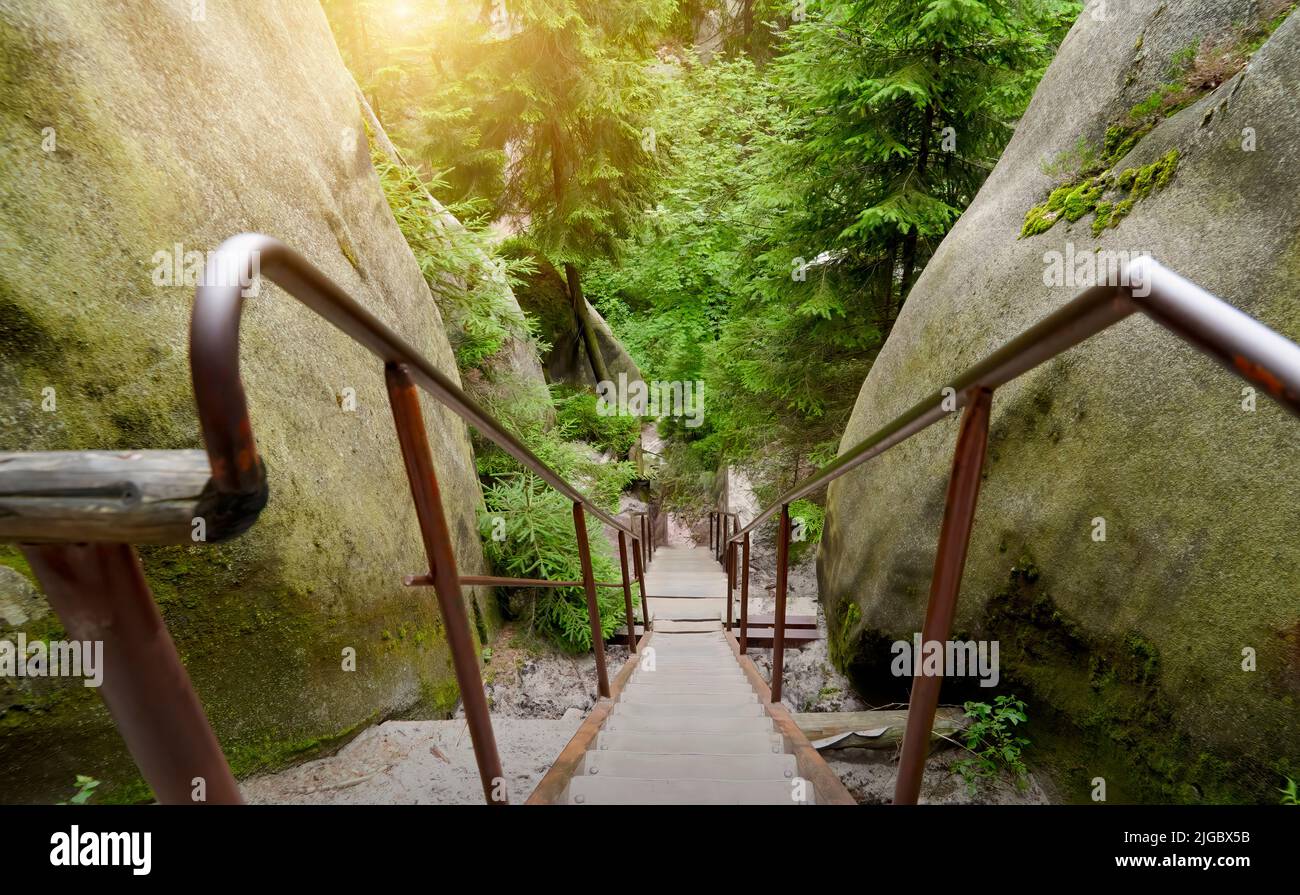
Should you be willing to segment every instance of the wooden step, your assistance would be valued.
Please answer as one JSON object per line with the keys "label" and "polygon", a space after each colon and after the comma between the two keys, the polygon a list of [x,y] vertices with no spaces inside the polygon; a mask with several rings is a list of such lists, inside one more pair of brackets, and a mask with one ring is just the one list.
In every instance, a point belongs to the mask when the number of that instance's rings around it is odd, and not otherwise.
{"label": "wooden step", "polygon": [[791,780],[797,775],[797,761],[793,755],[782,754],[729,755],[723,756],[701,755],[678,756],[653,753],[606,751],[593,752],[588,751],[582,761],[575,776],[625,777],[664,780],[720,779],[737,780]]}
{"label": "wooden step", "polygon": [[613,732],[676,733],[726,734],[769,733],[776,731],[770,717],[705,717],[689,715],[663,715],[651,717],[617,716],[611,715],[607,720],[603,729]]}
{"label": "wooden step", "polygon": [[622,696],[634,701],[639,697],[648,696],[703,696],[710,695],[734,697],[738,701],[745,696],[754,694],[754,690],[746,684],[705,681],[694,683],[671,681],[660,683],[649,682],[630,685],[623,692]]}
{"label": "wooden step", "polygon": [[635,672],[629,683],[649,681],[675,680],[684,681],[700,679],[743,681],[748,680],[735,664],[711,664],[701,663],[694,667],[675,666],[671,663],[657,664],[653,668],[647,667]]}
{"label": "wooden step", "polygon": [[619,699],[624,702],[651,705],[733,705],[741,703],[758,702],[757,694],[752,691],[746,696],[733,695],[662,693],[629,693],[625,691]]}
{"label": "wooden step", "polygon": [[722,627],[722,621],[716,620],[682,621],[670,619],[653,619],[652,624],[652,630],[657,633],[703,633],[719,631]]}
{"label": "wooden step", "polygon": [[[787,628],[784,633],[784,648],[801,648],[821,639],[820,633],[816,630]],[[746,644],[750,648],[754,647],[769,648],[773,646],[773,629],[769,627],[761,628],[750,626],[748,630]],[[740,635],[739,623],[733,623],[732,633],[739,641]]]}
{"label": "wooden step", "polygon": [[785,750],[782,735],[761,733],[719,734],[665,732],[659,733],[602,731],[597,735],[596,750],[646,752],[670,754],[705,754],[712,755],[753,754],[780,754]]}
{"label": "wooden step", "polygon": [[[785,626],[787,630],[793,629],[817,629],[817,617],[812,615],[787,615],[785,619]],[[748,624],[751,629],[758,627],[772,627],[775,623],[775,616],[772,612],[763,614],[751,614],[748,619]],[[739,625],[738,614],[733,619],[733,629],[738,633]]]}
{"label": "wooden step", "polygon": [[[795,781],[715,780],[699,779],[677,780],[647,780],[628,778],[605,778],[590,775],[574,778],[570,783],[568,800],[570,804],[608,805],[619,804],[652,805],[784,805],[809,804],[813,801],[812,787],[805,784],[796,789]],[[795,801],[796,792],[805,797],[806,801],[802,803]]]}
{"label": "wooden step", "polygon": [[728,705],[659,705],[618,701],[612,708],[611,717],[631,716],[636,717],[683,716],[691,715],[713,717],[766,717],[765,707],[757,702]]}

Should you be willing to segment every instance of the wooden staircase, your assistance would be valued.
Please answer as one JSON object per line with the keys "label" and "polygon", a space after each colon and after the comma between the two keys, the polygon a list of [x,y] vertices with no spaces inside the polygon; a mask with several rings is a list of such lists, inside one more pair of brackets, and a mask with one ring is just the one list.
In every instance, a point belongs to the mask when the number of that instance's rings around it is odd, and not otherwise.
{"label": "wooden staircase", "polygon": [[723,629],[727,579],[708,548],[660,548],[646,580],[652,626],[613,683],[610,700],[602,698],[528,801],[533,804],[719,804],[748,805],[855,804],[851,796],[794,723],[786,707],[770,702],[770,692],[750,658],[741,655],[733,635]]}

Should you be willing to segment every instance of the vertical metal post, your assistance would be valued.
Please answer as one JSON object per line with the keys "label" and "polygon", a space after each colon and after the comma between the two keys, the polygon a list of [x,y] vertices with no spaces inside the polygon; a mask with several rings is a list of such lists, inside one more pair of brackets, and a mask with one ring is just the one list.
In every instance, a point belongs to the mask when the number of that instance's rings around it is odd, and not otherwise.
{"label": "vertical metal post", "polygon": [[102,680],[100,693],[135,762],[157,798],[162,804],[196,804],[195,791],[201,777],[206,804],[239,804],[244,802],[224,755],[206,717],[147,584],[135,549],[127,545],[93,543],[87,544],[25,545],[21,549],[71,640],[103,643],[99,658]]}
{"label": "vertical metal post", "polygon": [[638,581],[640,592],[643,622],[646,632],[650,632],[650,620],[644,574],[644,568],[639,542],[635,546],[639,548],[633,551],[634,569]]}
{"label": "vertical metal post", "polygon": [[650,559],[647,518],[647,514],[641,512],[640,517],[641,541],[640,541],[644,566],[649,566]]}
{"label": "vertical metal post", "polygon": [[780,702],[783,671],[786,596],[788,579],[788,556],[791,525],[788,504],[783,504],[780,518],[777,548],[777,569],[773,639],[771,695],[772,704]]}
{"label": "vertical metal post", "polygon": [[747,652],[747,611],[749,580],[750,554],[750,535],[747,531],[743,537],[740,610],[740,629],[739,648],[742,655]]}
{"label": "vertical metal post", "polygon": [[715,514],[712,512],[709,513],[709,546],[712,551],[714,548],[714,534]]}
{"label": "vertical metal post", "polygon": [[504,789],[496,791],[504,779],[474,646],[472,629],[461,593],[451,533],[445,515],[416,387],[404,365],[390,363],[385,366],[386,384],[408,479],[439,605],[485,797],[489,804],[506,804]]}
{"label": "vertical metal post", "polygon": [[727,576],[726,611],[726,630],[730,631],[732,627],[733,609],[733,601],[735,582],[735,544],[729,541],[726,546],[727,556],[726,572]]}
{"label": "vertical metal post", "polygon": [[[955,450],[922,638],[922,650],[930,642],[946,643],[950,635],[973,523],[986,451],[992,392],[982,388],[973,395],[964,415]],[[916,804],[919,797],[929,742],[942,682],[942,676],[915,675],[913,682],[893,804]]]}
{"label": "vertical metal post", "polygon": [[625,606],[625,613],[630,651],[634,654],[637,650],[637,641],[635,631],[635,618],[631,594],[627,553],[626,535],[621,529],[618,536],[620,560]]}
{"label": "vertical metal post", "polygon": [[573,518],[583,578],[596,663],[599,696],[607,698],[611,695],[606,669],[603,636],[588,537],[583,506],[576,500],[573,504]]}

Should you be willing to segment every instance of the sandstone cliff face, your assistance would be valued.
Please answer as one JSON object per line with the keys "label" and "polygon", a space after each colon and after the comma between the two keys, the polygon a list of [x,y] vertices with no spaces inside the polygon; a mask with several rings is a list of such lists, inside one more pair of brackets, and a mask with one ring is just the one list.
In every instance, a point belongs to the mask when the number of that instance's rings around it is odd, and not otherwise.
{"label": "sandstone cliff face", "polygon": [[[1282,776],[1300,770],[1300,552],[1295,548],[1300,496],[1294,470],[1300,427],[1262,394],[1255,412],[1243,410],[1243,384],[1144,318],[1134,317],[996,394],[987,469],[954,633],[1001,640],[1004,688],[1028,694],[1064,794],[1085,798],[1091,777],[1108,777],[1111,800],[1274,800]],[[999,165],[925,270],[860,394],[841,447],[849,447],[1062,304],[1088,284],[1044,285],[1053,252],[1144,251],[1293,339],[1300,338],[1300,104],[1300,15],[1242,31],[1262,16],[1278,17],[1294,4],[1245,0],[1137,1],[1090,5],[1067,38]],[[958,421],[952,418],[831,486],[819,575],[838,654],[864,686],[905,698],[906,685],[887,674],[888,641],[920,630]],[[1087,186],[1099,166],[1111,177],[1100,197],[1068,191],[1048,199],[1063,182]],[[1252,53],[1248,67],[1216,86],[1215,58]],[[1143,172],[1150,187],[1112,222],[1108,217]],[[1255,650],[1259,670],[1242,670],[1244,648]],[[947,686],[945,699],[989,697]],[[1096,517],[1106,519],[1106,541],[1092,540]],[[1026,214],[1037,205],[1042,226],[1026,228]]]}
{"label": "sandstone cliff face", "polygon": [[[456,365],[434,302],[384,200],[369,157],[361,113],[321,10],[312,0],[208,5],[197,22],[188,3],[90,4],[73,0],[5,1],[0,15],[0,450],[199,447],[187,359],[187,325],[194,289],[184,280],[185,252],[207,252],[240,231],[262,231],[293,246],[454,378]],[[266,283],[246,309],[242,330],[244,376],[255,430],[269,470],[272,499],[254,530],[228,545],[144,550],[146,571],[202,701],[237,773],[292,758],[383,715],[449,708],[457,695],[433,592],[401,586],[401,575],[426,569],[378,361],[279,290]],[[0,801],[63,799],[77,772],[101,777],[109,799],[146,795],[95,692],[75,682],[0,680]],[[475,520],[481,500],[467,430],[458,419],[426,400],[426,420],[463,571],[485,572]],[[15,550],[0,547],[0,637],[56,635],[59,629]],[[482,635],[494,624],[495,604],[487,594],[465,593]],[[340,670],[345,646],[357,649],[356,672]],[[41,409],[45,388],[54,388],[56,411]],[[158,259],[180,253],[181,272]]]}

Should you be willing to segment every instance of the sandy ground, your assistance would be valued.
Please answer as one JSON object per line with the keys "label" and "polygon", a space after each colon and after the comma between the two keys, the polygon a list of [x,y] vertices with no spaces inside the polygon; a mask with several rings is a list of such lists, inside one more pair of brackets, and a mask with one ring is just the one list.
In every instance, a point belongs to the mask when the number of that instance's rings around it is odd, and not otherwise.
{"label": "sandy ground", "polygon": [[[279,773],[253,778],[241,784],[247,801],[257,804],[481,804],[484,800],[468,730],[463,720],[441,721],[388,721],[365,731],[334,756],[316,760]],[[523,802],[580,725],[585,713],[575,708],[559,720],[524,720],[494,716],[493,727],[506,776],[508,798],[513,802]]]}
{"label": "sandy ground", "polygon": [[[471,743],[461,711],[454,720],[387,721],[364,731],[336,754],[273,774],[252,778],[241,784],[248,801],[256,803],[369,804],[479,804],[484,800]],[[483,669],[496,740],[511,802],[524,802],[597,701],[594,656],[571,656],[551,651],[542,652],[512,625],[504,629],[493,644],[491,659]],[[629,655],[623,646],[607,647],[607,671],[612,679]]]}

